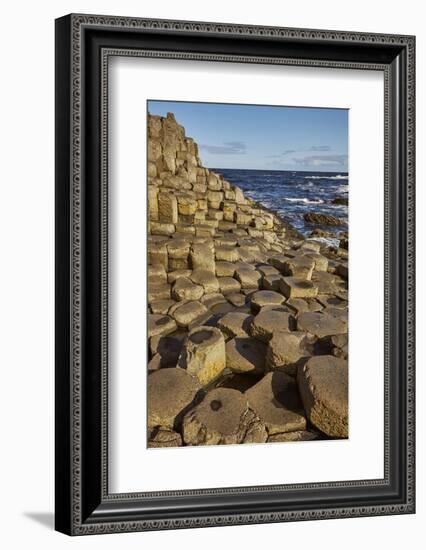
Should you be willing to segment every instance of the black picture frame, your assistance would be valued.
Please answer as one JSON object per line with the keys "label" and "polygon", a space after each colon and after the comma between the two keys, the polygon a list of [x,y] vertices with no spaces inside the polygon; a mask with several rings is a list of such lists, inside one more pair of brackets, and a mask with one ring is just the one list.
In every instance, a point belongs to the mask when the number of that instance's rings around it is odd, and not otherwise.
{"label": "black picture frame", "polygon": [[[180,528],[415,513],[414,404],[414,302],[415,40],[413,36],[283,28],[71,14],[56,20],[56,439],[56,530],[71,535],[77,535]],[[385,183],[385,387],[384,479],[373,480],[184,491],[151,493],[109,494],[107,474],[107,405],[108,401],[107,356],[107,171],[105,145],[108,110],[106,87],[108,57],[112,55],[135,55],[135,51],[146,57],[158,57],[284,64],[384,71],[385,88]]]}

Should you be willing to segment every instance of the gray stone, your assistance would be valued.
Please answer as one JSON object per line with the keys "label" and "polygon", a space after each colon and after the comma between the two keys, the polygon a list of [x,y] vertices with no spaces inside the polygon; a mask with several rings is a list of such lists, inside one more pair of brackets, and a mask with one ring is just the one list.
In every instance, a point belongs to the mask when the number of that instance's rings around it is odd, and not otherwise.
{"label": "gray stone", "polygon": [[269,370],[279,369],[292,376],[296,375],[296,368],[295,364],[302,358],[310,355],[305,345],[306,334],[298,331],[290,332],[274,332],[272,337],[269,341],[266,359],[266,364]]}
{"label": "gray stone", "polygon": [[266,351],[266,345],[259,341],[251,338],[243,337],[237,337],[226,343],[226,366],[234,372],[237,373],[260,373],[264,372]]}
{"label": "gray stone", "polygon": [[174,332],[177,328],[175,321],[170,317],[166,315],[148,314],[148,337],[156,336],[161,335],[166,335]]}
{"label": "gray stone", "polygon": [[179,424],[180,418],[179,418],[194,401],[201,387],[197,379],[192,376],[184,370],[179,368],[159,369],[148,376],[147,390],[148,412],[147,410],[148,424],[149,428],[163,427],[173,429],[175,424]]}
{"label": "gray stone", "polygon": [[246,299],[245,295],[240,293],[230,293],[226,295],[226,299],[233,305],[237,307],[241,307],[245,305]]}
{"label": "gray stone", "polygon": [[347,332],[347,325],[335,317],[319,312],[305,312],[298,315],[297,324],[298,330],[307,332],[319,338],[322,338],[336,334],[341,334]]}
{"label": "gray stone", "polygon": [[288,276],[297,277],[302,279],[311,280],[312,274],[315,266],[315,262],[311,257],[301,255],[287,260],[284,265],[283,273]]}
{"label": "gray stone", "polygon": [[192,273],[190,278],[192,282],[203,287],[205,294],[215,293],[219,293],[219,284],[218,280],[213,272],[207,270],[197,269],[192,272]]}
{"label": "gray stone", "polygon": [[193,269],[201,269],[210,271],[214,273],[216,268],[215,263],[214,251],[213,244],[205,243],[200,244],[193,244],[190,253],[191,264]]}
{"label": "gray stone", "polygon": [[150,448],[158,448],[177,447],[182,446],[182,439],[181,435],[177,432],[168,429],[162,428],[154,428],[149,435],[148,446]]}
{"label": "gray stone", "polygon": [[250,334],[254,337],[266,343],[271,339],[274,333],[278,333],[290,330],[292,321],[292,315],[287,312],[268,308],[261,311],[253,320],[250,330]]}
{"label": "gray stone", "polygon": [[177,280],[174,284],[172,292],[172,296],[175,300],[179,301],[188,300],[197,300],[201,298],[204,293],[204,289],[202,286],[194,284],[191,280],[182,277],[177,279]]}
{"label": "gray stone", "polygon": [[220,261],[235,262],[239,260],[239,256],[238,249],[234,246],[216,246],[215,250],[215,254],[216,260]]}
{"label": "gray stone", "polygon": [[315,297],[318,293],[318,287],[314,285],[311,281],[295,277],[284,277],[280,282],[280,289],[283,294],[288,298],[304,298]]}
{"label": "gray stone", "polygon": [[179,326],[188,327],[190,324],[195,322],[206,314],[208,313],[208,309],[201,303],[197,301],[191,301],[186,303],[185,303],[175,309],[173,312],[169,311],[170,315],[172,315],[176,321]]}
{"label": "gray stone", "polygon": [[192,271],[187,269],[178,269],[180,270],[175,270],[168,273],[167,275],[168,283],[171,284],[175,283],[179,278],[183,277],[188,279],[191,275]]}
{"label": "gray stone", "polygon": [[187,339],[185,348],[183,349],[179,358],[179,366],[186,369],[188,373],[196,377],[203,386],[216,379],[226,367],[225,342],[224,337],[220,330],[214,327],[204,326],[200,326],[190,331]]}
{"label": "gray stone", "polygon": [[282,294],[278,293],[274,291],[266,290],[262,290],[254,293],[251,297],[251,306],[254,311],[259,311],[262,307],[267,306],[278,306],[282,304],[285,300]]}
{"label": "gray stone", "polygon": [[256,384],[245,392],[250,407],[264,424],[268,432],[269,436],[274,434],[297,431],[306,429],[306,421],[296,384],[293,378],[282,372],[278,371],[274,371],[267,374]]}
{"label": "gray stone", "polygon": [[209,392],[200,404],[199,404],[184,417],[183,426],[183,439],[187,445],[205,445],[236,444],[242,442],[252,419],[245,396],[236,390],[225,388],[216,388]]}
{"label": "gray stone", "polygon": [[239,292],[241,288],[241,284],[235,279],[231,277],[219,277],[218,279],[219,283],[219,287],[222,294],[226,295],[230,293],[234,293]]}
{"label": "gray stone", "polygon": [[150,302],[150,308],[152,313],[155,314],[160,314],[164,315],[167,314],[171,306],[175,304],[175,301],[170,299],[161,299],[163,300],[158,300]]}
{"label": "gray stone", "polygon": [[256,270],[254,270],[240,267],[236,269],[235,277],[240,283],[242,288],[250,289],[251,288],[258,288],[262,277],[260,273]]}
{"label": "gray stone", "polygon": [[207,294],[202,297],[200,301],[203,304],[208,308],[211,308],[219,304],[227,303],[227,300],[222,294],[218,293],[210,293],[212,294]]}
{"label": "gray stone", "polygon": [[217,261],[216,264],[216,276],[219,277],[233,277],[235,272],[235,266],[233,263],[226,261]]}
{"label": "gray stone", "polygon": [[348,370],[346,361],[332,356],[314,356],[302,367],[298,371],[298,385],[306,413],[311,423],[318,429],[330,437],[343,438],[348,438]]}
{"label": "gray stone", "polygon": [[282,275],[276,274],[278,275],[268,275],[263,277],[262,281],[262,285],[263,289],[268,290],[276,291],[280,291],[280,282],[282,279]]}
{"label": "gray stone", "polygon": [[237,312],[229,312],[221,318],[218,322],[217,326],[224,334],[227,338],[242,337],[247,337],[249,333],[250,326],[254,316],[245,313]]}

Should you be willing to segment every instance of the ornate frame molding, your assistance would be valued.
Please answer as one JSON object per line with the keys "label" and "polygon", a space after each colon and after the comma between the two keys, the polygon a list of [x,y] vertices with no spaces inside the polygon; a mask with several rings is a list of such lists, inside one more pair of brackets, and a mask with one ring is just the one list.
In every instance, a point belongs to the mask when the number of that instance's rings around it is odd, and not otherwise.
{"label": "ornate frame molding", "polygon": [[[71,152],[67,161],[57,172],[57,193],[63,193],[63,177],[69,177],[69,195],[58,209],[59,217],[69,211],[69,227],[57,227],[58,241],[69,238],[69,264],[64,268],[59,266],[57,278],[63,276],[61,269],[67,269],[69,278],[68,298],[70,305],[69,318],[59,321],[59,331],[68,326],[68,369],[63,374],[66,352],[61,341],[57,362],[57,376],[62,381],[56,395],[59,401],[64,385],[70,392],[69,407],[65,413],[62,405],[57,407],[57,422],[63,427],[63,415],[69,420],[68,448],[64,450],[62,438],[58,442],[57,461],[61,462],[57,483],[67,483],[67,491],[60,490],[57,496],[57,529],[75,535],[132,531],[318,519],[409,513],[414,511],[414,237],[415,102],[414,81],[415,76],[414,37],[285,28],[83,15],[71,15],[57,21],[57,53],[59,63],[65,58],[69,62],[68,87],[59,106],[58,124],[62,124],[64,104],[69,104],[69,134],[56,139],[58,150],[67,146]],[[108,288],[107,215],[108,177],[107,127],[108,119],[108,58],[116,55],[211,61],[227,61],[249,63],[265,63],[384,71],[385,80],[385,381],[385,476],[383,480],[366,480],[358,482],[341,482],[152,493],[108,494],[107,441],[108,365],[107,342]],[[84,354],[85,280],[87,276],[86,231],[91,229],[86,220],[84,184],[87,140],[84,135],[87,96],[86,57],[88,51],[87,32],[106,29],[119,33],[146,33],[150,36],[165,33],[171,35],[229,37],[237,40],[250,39],[323,44],[328,47],[368,45],[372,48],[392,48],[405,58],[406,74],[401,76],[394,62],[380,62],[289,57],[179,51],[110,46],[102,46],[99,59],[100,91],[100,242],[100,348],[101,366],[99,427],[101,440],[100,462],[98,487],[102,506],[94,509],[93,502],[85,503],[87,489],[84,468],[85,376]],[[406,463],[403,502],[383,503],[379,505],[314,507],[308,505],[306,510],[257,511],[242,513],[190,515],[178,518],[145,519],[142,510],[138,518],[121,520],[119,510],[127,505],[135,506],[145,498],[221,495],[232,494],[241,496],[261,492],[302,492],[308,489],[340,489],[388,486],[390,482],[390,438],[396,435],[390,432],[391,376],[390,340],[391,336],[390,299],[392,258],[396,252],[404,257],[405,281],[401,282],[407,326],[401,327],[406,339],[398,353],[404,362],[406,391]],[[395,134],[392,105],[401,94],[405,95],[406,113],[406,133],[398,138]],[[390,224],[399,208],[406,233],[400,235],[403,249],[395,251]],[[401,168],[405,163],[401,177],[406,182],[406,190],[400,189],[402,204],[392,203],[391,186],[396,170]],[[393,166],[395,146],[406,152],[397,159],[398,167]],[[57,75],[57,90],[68,73],[66,68]],[[64,299],[62,288],[59,303]]]}

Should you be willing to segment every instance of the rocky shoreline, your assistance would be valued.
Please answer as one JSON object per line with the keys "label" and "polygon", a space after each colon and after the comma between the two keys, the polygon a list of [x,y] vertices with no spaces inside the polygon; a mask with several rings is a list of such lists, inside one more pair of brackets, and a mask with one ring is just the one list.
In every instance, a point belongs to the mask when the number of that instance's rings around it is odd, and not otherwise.
{"label": "rocky shoreline", "polygon": [[197,146],[170,112],[166,117],[148,116],[148,200],[149,224],[148,247],[148,447],[278,442],[348,437],[348,337],[348,240],[346,234],[339,248],[333,248],[314,238],[305,239],[285,221],[243,194],[242,190],[226,181],[222,176],[202,166]]}

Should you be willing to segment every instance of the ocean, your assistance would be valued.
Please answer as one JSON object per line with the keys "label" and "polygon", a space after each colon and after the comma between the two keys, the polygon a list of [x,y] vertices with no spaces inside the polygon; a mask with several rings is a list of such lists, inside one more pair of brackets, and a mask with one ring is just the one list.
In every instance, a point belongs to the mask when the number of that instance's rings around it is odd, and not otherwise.
{"label": "ocean", "polygon": [[332,204],[333,199],[340,198],[348,199],[348,172],[332,173],[321,172],[248,170],[212,168],[212,170],[223,175],[225,179],[241,188],[245,194],[280,216],[291,224],[304,235],[308,237],[315,227],[320,227],[334,234],[347,230],[347,226],[314,226],[306,223],[303,217],[305,213],[310,212],[331,215],[347,222],[348,218],[348,205]]}

